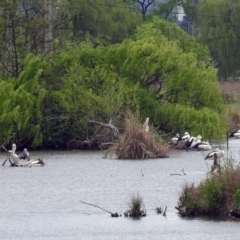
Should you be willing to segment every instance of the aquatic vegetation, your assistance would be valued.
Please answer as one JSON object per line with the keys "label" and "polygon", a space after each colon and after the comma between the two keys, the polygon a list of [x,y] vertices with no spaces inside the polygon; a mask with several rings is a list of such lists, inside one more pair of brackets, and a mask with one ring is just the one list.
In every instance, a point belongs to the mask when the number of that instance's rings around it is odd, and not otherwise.
{"label": "aquatic vegetation", "polygon": [[222,161],[224,162],[220,164],[220,167],[217,172],[212,172],[207,174],[206,179],[201,182],[198,186],[191,184],[185,183],[182,188],[179,198],[178,205],[176,208],[181,216],[217,215],[228,215],[234,217],[240,217],[240,165],[235,162],[233,158],[230,158]]}
{"label": "aquatic vegetation", "polygon": [[150,129],[146,133],[144,126],[136,119],[137,118],[130,113],[126,118],[125,122],[125,126],[124,133],[120,136],[118,141],[110,148],[109,152],[116,155],[118,159],[134,159],[155,158],[168,157],[169,147],[168,143],[162,141],[157,132],[153,127],[148,128]]}
{"label": "aquatic vegetation", "polygon": [[134,217],[138,218],[139,217],[146,216],[146,210],[143,202],[143,198],[138,194],[136,195],[132,195],[132,196],[128,205],[130,209],[123,214],[127,217]]}

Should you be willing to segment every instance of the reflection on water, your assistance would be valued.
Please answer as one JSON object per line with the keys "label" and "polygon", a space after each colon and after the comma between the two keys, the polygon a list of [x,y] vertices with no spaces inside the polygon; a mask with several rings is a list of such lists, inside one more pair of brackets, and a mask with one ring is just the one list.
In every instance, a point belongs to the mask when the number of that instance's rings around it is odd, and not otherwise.
{"label": "reflection on water", "polygon": [[[46,163],[45,167],[25,168],[13,168],[6,165],[1,167],[0,180],[0,239],[22,239],[27,240],[38,239],[57,240],[62,239],[66,240],[85,239],[172,239],[240,239],[239,227],[240,223],[236,220],[223,219],[197,218],[192,219],[179,217],[175,208],[182,185],[186,182],[198,184],[204,178],[213,161],[203,161],[206,152],[187,152],[179,150],[171,153],[168,159],[130,160],[102,159],[103,152],[83,152],[79,151],[65,152],[56,151],[48,152],[32,152],[32,158],[42,158]],[[121,213],[128,209],[127,203],[132,195],[138,193],[142,196],[146,207],[148,216],[139,220],[133,220],[129,218],[111,218],[109,213],[97,208],[81,203],[80,200],[97,205],[111,212],[117,212]],[[230,140],[228,153],[238,161],[240,140]],[[167,206],[167,216],[157,215],[154,208]],[[171,173],[181,173],[183,167],[186,175],[171,175]],[[1,157],[2,163],[6,156],[2,153]]]}

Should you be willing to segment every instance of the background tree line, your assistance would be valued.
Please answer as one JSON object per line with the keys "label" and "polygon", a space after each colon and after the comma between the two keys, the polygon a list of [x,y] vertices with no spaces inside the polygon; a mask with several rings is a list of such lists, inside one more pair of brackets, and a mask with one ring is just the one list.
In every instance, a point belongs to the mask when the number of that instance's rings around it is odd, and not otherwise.
{"label": "background tree line", "polygon": [[[214,66],[208,49],[189,36],[173,23],[154,16],[155,10],[145,17],[134,1],[124,1],[118,0],[112,1],[98,0],[93,3],[81,1],[49,1],[23,1],[5,0],[0,3],[1,50],[0,48],[1,73],[0,106],[1,139],[4,140],[15,131],[18,144],[34,147],[63,147],[68,140],[77,136],[84,138],[92,135],[96,127],[88,124],[88,119],[96,119],[104,122],[128,110],[135,112],[142,118],[149,117],[153,125],[163,132],[183,131],[187,130],[195,134],[202,134],[205,138],[222,137],[226,126],[222,119],[224,109],[217,79],[217,70]],[[173,10],[181,3],[177,1],[175,5],[170,1]]]}

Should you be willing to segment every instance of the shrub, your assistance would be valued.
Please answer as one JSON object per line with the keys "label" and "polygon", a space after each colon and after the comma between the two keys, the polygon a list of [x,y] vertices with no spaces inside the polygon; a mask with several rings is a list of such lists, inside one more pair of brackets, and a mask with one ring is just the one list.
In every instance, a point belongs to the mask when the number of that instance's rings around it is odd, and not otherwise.
{"label": "shrub", "polygon": [[204,180],[196,187],[192,184],[191,185],[187,184],[184,185],[181,191],[177,208],[179,210],[179,214],[183,216],[204,215],[228,215],[234,212],[240,213],[240,166],[231,158],[226,160],[222,163],[218,172],[208,173],[206,179]]}

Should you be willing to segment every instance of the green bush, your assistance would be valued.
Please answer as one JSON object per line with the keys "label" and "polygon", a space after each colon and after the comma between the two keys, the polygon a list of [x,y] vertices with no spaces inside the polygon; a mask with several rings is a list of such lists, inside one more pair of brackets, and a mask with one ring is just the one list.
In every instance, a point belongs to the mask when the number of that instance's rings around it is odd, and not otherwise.
{"label": "green bush", "polygon": [[179,210],[179,214],[183,216],[210,215],[228,215],[231,213],[240,213],[240,166],[231,157],[230,159],[224,160],[219,169],[217,173],[208,173],[205,180],[204,180],[196,187],[192,184],[185,184],[182,188],[179,199],[177,209]]}

